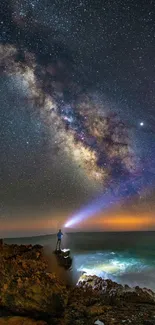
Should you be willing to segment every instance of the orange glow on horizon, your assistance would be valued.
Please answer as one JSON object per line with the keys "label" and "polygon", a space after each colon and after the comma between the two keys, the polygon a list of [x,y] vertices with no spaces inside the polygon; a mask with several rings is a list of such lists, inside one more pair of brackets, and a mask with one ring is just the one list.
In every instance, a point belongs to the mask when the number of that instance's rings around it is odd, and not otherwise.
{"label": "orange glow on horizon", "polygon": [[94,219],[92,219],[88,222],[88,226],[107,231],[125,231],[144,230],[151,229],[155,228],[155,219],[151,216],[140,215],[136,216],[128,215],[120,215],[122,214],[114,216],[113,215],[96,217],[94,221]]}
{"label": "orange glow on horizon", "polygon": [[152,217],[144,216],[139,217],[129,216],[122,216],[118,217],[114,217],[105,219],[103,219],[103,225],[105,225],[105,227],[108,227],[112,229],[121,230],[140,230],[150,227],[148,226],[153,226],[155,225],[155,221]]}
{"label": "orange glow on horizon", "polygon": [[[92,218],[86,220],[73,227],[73,231],[79,230],[83,231],[87,230],[102,231],[134,231],[151,230],[155,230],[155,219],[151,213],[151,215],[141,214],[131,215],[119,212],[114,215],[114,211],[112,215],[98,215]],[[59,215],[54,218],[47,216],[40,220],[35,219],[31,220],[14,220],[11,225],[10,222],[4,221],[1,225],[1,231],[7,232],[14,232],[12,233],[21,232],[37,232],[41,234],[56,232],[58,228],[63,228],[63,224],[67,219],[67,217],[63,217]]]}

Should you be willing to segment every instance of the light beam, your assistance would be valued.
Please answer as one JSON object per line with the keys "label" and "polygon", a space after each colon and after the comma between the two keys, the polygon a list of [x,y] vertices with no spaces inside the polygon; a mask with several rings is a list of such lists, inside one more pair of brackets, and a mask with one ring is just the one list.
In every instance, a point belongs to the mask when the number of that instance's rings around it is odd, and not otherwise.
{"label": "light beam", "polygon": [[109,193],[105,193],[103,194],[92,202],[85,206],[79,211],[78,211],[66,222],[64,226],[65,228],[69,228],[99,213],[104,209],[105,210],[110,208],[115,205],[119,203],[124,199],[128,199],[134,196],[135,195],[139,194],[140,188],[142,187],[141,180],[141,176],[139,179],[139,177],[133,182],[131,182],[131,180],[124,182],[120,183],[119,190],[118,188],[117,193],[115,192],[109,191]]}

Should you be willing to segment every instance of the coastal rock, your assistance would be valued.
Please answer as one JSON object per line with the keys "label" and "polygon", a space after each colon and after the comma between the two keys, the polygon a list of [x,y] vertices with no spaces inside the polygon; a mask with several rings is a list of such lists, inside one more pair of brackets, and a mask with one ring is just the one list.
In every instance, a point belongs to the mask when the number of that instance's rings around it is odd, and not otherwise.
{"label": "coastal rock", "polygon": [[70,324],[79,325],[83,324],[92,325],[98,320],[106,325],[119,325],[123,324],[138,325],[144,325],[144,322],[152,324],[155,324],[155,317],[154,319],[155,311],[155,306],[151,304],[147,304],[130,302],[124,302],[123,298],[120,296],[118,303],[116,299],[111,302],[110,297],[105,298],[98,292],[89,287],[90,288],[85,289],[77,287],[76,289],[72,289],[70,293],[67,307],[65,311],[64,320],[63,325],[72,325]]}
{"label": "coastal rock", "polygon": [[[47,258],[45,254],[42,246],[23,245],[19,246],[15,245],[2,245],[0,252],[0,325],[87,325],[91,325],[98,321],[106,325],[115,325],[128,324],[139,325],[150,324],[155,325],[155,300],[153,291],[145,288],[143,289],[136,287],[133,289],[126,285],[124,286],[110,280],[106,280],[93,276],[82,275],[79,280],[76,286],[62,284],[61,277],[65,278],[64,269],[58,280],[58,269],[55,256]],[[67,276],[71,275],[68,270]]]}
{"label": "coastal rock", "polygon": [[123,286],[109,279],[105,280],[96,276],[89,276],[85,274],[83,274],[79,280],[78,285],[79,287],[85,289],[83,290],[92,289],[99,294],[105,301],[106,302],[114,304],[117,303],[124,301],[124,302],[139,303],[144,303],[151,304],[155,305],[155,293],[151,290],[144,288],[143,289],[138,287],[138,286],[134,288],[130,288],[129,286]]}
{"label": "coastal rock", "polygon": [[8,317],[0,318],[0,325],[46,325],[48,324],[44,321],[39,321],[24,317],[21,317],[16,316],[12,317]]}
{"label": "coastal rock", "polygon": [[0,252],[0,279],[1,277],[0,286],[0,307],[8,308],[12,312],[21,315],[29,315],[36,318],[39,315],[60,315],[62,314],[67,302],[67,295],[65,287],[58,280],[55,275],[47,272],[47,265],[44,259],[43,250],[42,246],[30,246],[4,245]]}

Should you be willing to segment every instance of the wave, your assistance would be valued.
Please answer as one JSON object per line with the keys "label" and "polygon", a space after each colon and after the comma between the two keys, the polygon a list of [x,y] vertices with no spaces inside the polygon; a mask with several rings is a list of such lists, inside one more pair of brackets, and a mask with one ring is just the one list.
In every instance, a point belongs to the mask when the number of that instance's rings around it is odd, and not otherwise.
{"label": "wave", "polygon": [[117,282],[121,284],[127,284],[132,287],[138,286],[142,287],[146,287],[151,289],[155,291],[155,269],[154,260],[146,260],[145,258],[137,257],[133,257],[133,254],[123,252],[119,253],[111,251],[112,252],[95,252],[79,254],[77,253],[74,258],[74,268],[80,272],[85,272],[89,275],[96,275],[105,279],[110,279]]}

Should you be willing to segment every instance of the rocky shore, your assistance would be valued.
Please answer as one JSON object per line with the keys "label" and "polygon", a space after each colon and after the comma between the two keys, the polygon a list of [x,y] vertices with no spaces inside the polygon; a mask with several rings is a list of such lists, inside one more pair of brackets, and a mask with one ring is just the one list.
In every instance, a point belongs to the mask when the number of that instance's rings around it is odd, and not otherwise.
{"label": "rocky shore", "polygon": [[42,246],[38,245],[33,246],[31,245],[6,245],[1,242],[0,245],[0,325],[72,325],[76,324],[83,325],[91,324],[106,325],[119,325],[123,324],[140,325],[155,325],[155,293],[148,289],[137,287],[133,289],[128,286],[123,286],[108,280],[104,280],[95,276],[88,276],[84,274],[81,276],[76,286],[69,285],[63,281],[62,276],[63,272],[54,273],[50,271],[49,262]]}

